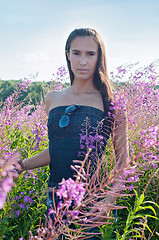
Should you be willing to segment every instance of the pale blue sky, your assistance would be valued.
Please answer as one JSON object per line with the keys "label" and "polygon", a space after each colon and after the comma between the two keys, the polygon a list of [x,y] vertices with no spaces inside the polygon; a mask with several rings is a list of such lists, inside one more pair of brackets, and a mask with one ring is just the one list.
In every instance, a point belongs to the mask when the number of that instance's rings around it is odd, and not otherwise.
{"label": "pale blue sky", "polygon": [[50,80],[58,67],[66,64],[64,50],[66,40],[70,32],[76,28],[81,27],[90,27],[96,29],[102,37],[104,41],[107,55],[108,69],[109,72],[118,66],[122,64],[139,61],[144,64],[147,64],[154,60],[159,58],[159,0],[135,0],[131,1],[125,0],[81,0],[77,1],[73,0],[7,0],[0,0],[0,79],[22,79],[39,71],[39,76],[36,80]]}

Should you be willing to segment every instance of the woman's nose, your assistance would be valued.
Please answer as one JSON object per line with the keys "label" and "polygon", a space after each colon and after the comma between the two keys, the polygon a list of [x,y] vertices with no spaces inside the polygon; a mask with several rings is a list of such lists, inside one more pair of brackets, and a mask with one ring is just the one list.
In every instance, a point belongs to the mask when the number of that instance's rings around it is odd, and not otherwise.
{"label": "woman's nose", "polygon": [[86,55],[85,57],[84,55],[80,57],[80,64],[82,65],[86,64]]}

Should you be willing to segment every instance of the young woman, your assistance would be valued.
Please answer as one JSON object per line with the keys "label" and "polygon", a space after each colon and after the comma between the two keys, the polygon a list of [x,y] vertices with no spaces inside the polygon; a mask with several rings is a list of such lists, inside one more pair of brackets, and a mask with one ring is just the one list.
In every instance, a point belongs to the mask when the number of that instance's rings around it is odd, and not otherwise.
{"label": "young woman", "polygon": [[[110,135],[112,134],[116,157],[119,162],[118,167],[121,168],[126,163],[128,155],[128,150],[126,124],[126,119],[124,114],[114,113],[114,119],[117,126],[119,122],[122,122],[121,127],[120,125],[112,131],[113,124],[110,121],[110,103],[113,98],[112,88],[108,77],[104,44],[100,36],[95,30],[87,28],[82,28],[80,29],[75,29],[69,36],[66,43],[65,52],[70,78],[71,85],[67,88],[57,91],[52,91],[47,94],[46,99],[46,110],[49,117],[48,120],[48,125],[49,147],[37,155],[25,160],[21,161],[22,171],[44,166],[50,164],[50,176],[48,185],[49,189],[48,204],[48,210],[52,202],[52,190],[56,188],[59,182],[63,179],[73,178],[74,172],[69,166],[72,165],[72,161],[78,159],[83,159],[82,155],[80,156],[81,149],[80,142],[81,130],[86,119],[89,121],[89,132],[96,128],[101,120],[105,119],[103,124],[102,131],[105,141],[105,146]],[[103,200],[106,203],[114,203],[116,199],[110,196]],[[99,220],[99,216],[91,219],[95,221]],[[114,192],[117,187],[119,186],[114,186]]]}

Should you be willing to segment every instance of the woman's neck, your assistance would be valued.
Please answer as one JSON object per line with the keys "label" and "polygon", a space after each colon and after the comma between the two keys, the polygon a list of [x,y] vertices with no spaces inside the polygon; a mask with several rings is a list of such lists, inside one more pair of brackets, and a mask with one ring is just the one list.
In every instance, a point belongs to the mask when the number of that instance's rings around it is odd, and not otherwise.
{"label": "woman's neck", "polygon": [[93,85],[93,83],[87,82],[78,82],[74,80],[74,81],[71,87],[70,87],[72,91],[72,92],[74,95],[85,94],[93,94],[98,93],[98,91]]}

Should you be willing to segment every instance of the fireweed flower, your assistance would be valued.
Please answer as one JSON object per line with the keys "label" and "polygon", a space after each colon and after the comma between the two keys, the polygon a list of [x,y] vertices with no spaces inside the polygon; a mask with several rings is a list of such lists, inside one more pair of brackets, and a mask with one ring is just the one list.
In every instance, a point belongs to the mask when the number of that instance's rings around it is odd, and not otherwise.
{"label": "fireweed flower", "polygon": [[[19,156],[19,154],[15,153],[13,154],[10,149],[8,152],[4,153],[2,152],[5,150],[0,148],[0,154],[1,152],[0,161],[0,169],[1,167],[0,176],[0,209],[2,209],[6,201],[8,192],[10,192],[14,184],[13,178],[18,176],[16,172],[12,171],[14,168],[13,164],[14,162],[16,166],[19,167],[18,162],[17,164],[16,160]],[[9,148],[5,148],[6,152],[8,149]]]}
{"label": "fireweed flower", "polygon": [[[67,180],[63,179],[61,183],[60,184],[59,183],[60,187],[57,191],[56,195],[62,200],[66,200],[65,202],[65,206],[69,208],[74,201],[74,203],[75,206],[79,206],[81,203],[85,194],[85,192],[84,183],[77,182],[77,184],[74,180],[70,178]],[[61,205],[61,201],[58,206],[58,208],[60,208],[62,204]]]}
{"label": "fireweed flower", "polygon": [[1,192],[0,195],[0,209],[3,209],[3,207],[5,203],[7,197],[6,193]]}
{"label": "fireweed flower", "polygon": [[153,127],[149,127],[148,129],[142,131],[141,135],[143,135],[143,138],[142,139],[144,143],[143,143],[145,147],[151,147],[158,146],[159,148],[159,133],[158,129],[159,130],[158,126],[151,126]]}
{"label": "fireweed flower", "polygon": [[27,92],[28,85],[29,87],[31,84],[31,80],[30,80],[26,78],[25,77],[23,81],[18,83],[17,87],[18,87],[24,91],[25,92]]}
{"label": "fireweed flower", "polygon": [[122,67],[124,66],[119,66],[118,68],[117,66],[118,73],[122,73],[125,74],[127,72],[125,68]]}
{"label": "fireweed flower", "polygon": [[55,84],[54,87],[55,90],[60,90],[64,87],[63,86],[61,82],[59,82]]}
{"label": "fireweed flower", "polygon": [[11,190],[14,185],[13,179],[9,177],[7,178],[3,181],[2,186],[5,192],[8,193],[10,190],[11,192]]}
{"label": "fireweed flower", "polygon": [[[136,138],[130,138],[134,155],[142,148],[150,148],[153,150],[150,152],[144,152],[141,158],[144,162],[141,165],[137,162],[136,168],[130,169],[124,174],[129,178],[130,176],[130,183],[137,180],[139,175],[137,173],[140,169],[140,167],[144,166],[148,169],[152,164],[152,167],[156,167],[158,155],[154,153],[156,153],[153,149],[157,149],[158,140],[158,134],[155,128],[156,122],[158,125],[158,120],[157,118],[159,110],[158,100],[159,98],[159,90],[157,89],[154,90],[155,84],[146,82],[147,80],[154,81],[156,74],[154,70],[155,64],[152,64],[147,67],[139,70],[135,72],[135,75],[132,74],[129,79],[129,84],[126,89],[122,93],[120,98],[119,96],[122,89],[118,88],[116,96],[116,101],[114,104],[114,109],[118,109],[123,108],[128,110],[128,114],[129,130],[137,129],[136,132],[140,134],[140,139]],[[37,128],[40,129],[38,136],[42,138],[42,136],[47,136],[47,131],[45,125],[45,121],[39,121],[40,117],[46,115],[42,107],[39,105],[35,110],[29,117],[30,108],[25,108],[26,106],[17,111],[13,110],[14,94],[13,96],[8,97],[5,103],[6,104],[4,108],[2,108],[0,120],[0,124],[1,128],[6,125],[14,129],[16,125],[18,129],[22,129],[25,134],[26,124],[30,131],[31,132],[35,131]],[[62,194],[68,197],[66,205],[70,206],[70,201],[75,201],[76,195],[73,194],[74,190],[76,193],[76,188],[72,189],[72,193],[70,195],[66,187],[62,190],[67,192]],[[120,77],[128,72],[128,68],[124,66],[120,66],[117,71],[118,71],[117,76],[118,75],[117,79],[121,79]],[[146,130],[141,134],[143,128],[143,124],[139,130],[137,127],[140,117],[145,111],[147,115],[143,121],[144,127]],[[0,188],[0,209],[3,204],[5,202],[7,194],[4,190]],[[18,196],[16,200],[21,200],[23,204],[27,204],[26,208],[28,209],[29,198],[24,196]],[[92,133],[90,133],[90,137],[87,143],[90,146],[95,146],[93,142]],[[2,151],[0,145],[0,152],[9,152],[10,150],[8,145],[4,145]],[[3,173],[3,177],[8,178],[9,167],[7,170],[2,167]],[[83,150],[85,147],[84,140],[85,142],[87,136],[84,136],[81,145],[83,144]],[[6,189],[9,190],[11,185],[6,180]],[[59,69],[58,77],[62,78],[62,69]],[[63,197],[61,197],[61,203],[62,205],[58,207],[61,209],[64,201]],[[26,90],[28,89],[22,84],[19,88]],[[115,74],[113,72],[111,77],[115,78]],[[133,189],[133,183],[128,187]],[[72,196],[73,195],[72,200],[69,200],[69,196]],[[20,210],[18,210],[16,215],[20,214]],[[57,84],[57,88],[63,85]],[[127,189],[126,188],[123,183],[123,189]],[[154,100],[154,106],[151,105]],[[151,127],[147,128],[150,123]],[[78,195],[76,200],[78,203]],[[24,202],[23,198],[27,199]],[[76,215],[75,210],[73,215]],[[3,119],[7,119],[4,122]],[[149,124],[149,118],[151,121]],[[81,199],[79,199],[80,204]],[[132,107],[129,106],[132,104]],[[139,148],[133,147],[135,146]],[[72,214],[70,211],[70,215]]]}
{"label": "fireweed flower", "polygon": [[65,76],[67,73],[68,72],[65,66],[61,66],[63,67],[59,67],[57,72],[57,76],[61,78]]}
{"label": "fireweed flower", "polygon": [[64,88],[65,87],[63,83],[62,85],[62,81],[64,83],[67,79],[68,77],[67,76],[68,72],[65,66],[61,66],[63,67],[59,67],[56,74],[57,75],[53,74],[53,80],[52,78],[50,84],[54,85],[52,87],[53,90],[60,90]]}
{"label": "fireweed flower", "polygon": [[92,127],[91,126],[89,118],[86,118],[82,125],[80,137],[80,148],[82,150],[78,152],[78,156],[83,157],[84,157],[86,153],[88,148],[92,149],[91,153],[89,155],[88,159],[92,159],[91,164],[92,168],[93,168],[97,161],[98,157],[102,155],[104,151],[105,147],[105,141],[103,135],[102,136],[103,131],[102,126],[103,126],[103,122],[99,122],[96,128]]}

